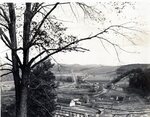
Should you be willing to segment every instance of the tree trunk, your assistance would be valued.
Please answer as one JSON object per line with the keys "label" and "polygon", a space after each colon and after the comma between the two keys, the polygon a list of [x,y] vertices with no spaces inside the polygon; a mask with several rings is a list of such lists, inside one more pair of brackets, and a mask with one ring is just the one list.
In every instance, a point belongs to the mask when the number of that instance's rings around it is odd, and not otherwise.
{"label": "tree trunk", "polygon": [[20,107],[20,111],[19,109],[20,113],[19,111],[18,117],[27,117],[27,95],[28,95],[27,91],[28,93],[27,88],[24,84],[21,89],[21,94]]}
{"label": "tree trunk", "polygon": [[28,68],[24,68],[23,70],[22,68],[22,83],[20,89],[21,87],[20,96],[20,110],[18,111],[20,111],[18,115],[18,117],[27,117],[27,105],[28,91],[28,83],[29,75],[30,73]]}
{"label": "tree trunk", "polygon": [[21,94],[20,89],[21,89],[20,86],[21,86],[20,83],[19,68],[18,61],[16,57],[17,53],[16,48],[17,50],[17,46],[16,31],[16,17],[14,5],[13,3],[8,3],[9,9],[9,16],[10,20],[8,25],[9,27],[9,34],[11,42],[11,48],[12,46],[11,52],[12,60],[13,70],[12,68],[13,72],[13,75],[15,87],[15,93],[16,109],[16,117],[19,117],[18,114],[20,110],[20,92]]}
{"label": "tree trunk", "polygon": [[29,57],[29,49],[27,48],[29,40],[30,35],[30,31],[31,15],[31,3],[26,3],[26,9],[24,15],[24,19],[23,34],[23,58],[22,73],[21,84],[20,88],[21,86],[20,99],[21,97],[20,102],[20,108],[19,112],[20,111],[17,117],[27,117],[27,106],[28,90],[28,82],[30,78],[29,76],[30,74],[30,69],[28,65]]}
{"label": "tree trunk", "polygon": [[21,92],[21,88],[20,85],[21,87],[20,82],[16,81],[15,80],[19,78],[17,78],[18,76],[14,73],[13,77],[14,77],[15,90],[15,100],[16,108],[15,106],[16,110],[15,108],[16,112],[16,117],[20,117],[18,116],[19,114],[20,108],[20,104],[21,94],[20,96]]}

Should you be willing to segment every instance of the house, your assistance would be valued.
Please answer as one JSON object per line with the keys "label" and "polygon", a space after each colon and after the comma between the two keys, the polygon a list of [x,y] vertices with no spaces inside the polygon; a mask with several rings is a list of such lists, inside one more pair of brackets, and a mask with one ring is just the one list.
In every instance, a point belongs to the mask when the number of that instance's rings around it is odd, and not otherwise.
{"label": "house", "polygon": [[58,97],[57,102],[59,105],[68,106],[69,107],[70,105],[70,107],[78,105],[81,105],[81,101],[80,103],[79,99],[75,99],[63,98],[59,98]]}
{"label": "house", "polygon": [[70,104],[70,108],[72,106],[81,105],[81,101],[80,103],[79,99],[74,99],[72,100],[71,100]]}

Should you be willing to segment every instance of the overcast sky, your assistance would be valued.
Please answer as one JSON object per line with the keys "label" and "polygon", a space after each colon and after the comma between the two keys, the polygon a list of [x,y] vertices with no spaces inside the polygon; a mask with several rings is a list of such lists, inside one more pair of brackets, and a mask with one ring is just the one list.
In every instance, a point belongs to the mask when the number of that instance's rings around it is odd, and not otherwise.
{"label": "overcast sky", "polygon": [[[115,11],[111,10],[110,11],[111,7],[106,8],[108,7],[101,9],[105,11],[104,16],[105,17],[111,20],[104,22],[103,23],[103,24],[88,20],[87,18],[85,21],[82,15],[84,15],[77,10],[78,14],[75,16],[79,17],[77,18],[70,12],[65,12],[64,14],[64,11],[69,9],[69,7],[63,8],[63,9],[59,7],[53,14],[57,14],[58,19],[62,19],[66,22],[63,22],[64,26],[68,27],[68,29],[67,33],[69,33],[78,36],[78,38],[80,38],[95,34],[104,28],[110,25],[128,23],[127,26],[132,26],[138,29],[139,30],[145,32],[143,33],[139,32],[135,32],[129,33],[136,45],[131,44],[131,43],[122,37],[120,36],[117,37],[112,35],[106,36],[116,43],[119,43],[122,48],[133,53],[127,53],[118,49],[118,51],[120,62],[118,61],[116,53],[111,45],[105,43],[107,48],[108,52],[104,49],[101,43],[98,39],[95,39],[91,41],[87,41],[83,43],[80,43],[80,45],[89,49],[91,50],[89,52],[81,53],[77,52],[63,53],[58,54],[54,56],[53,56],[56,60],[58,63],[73,64],[91,64],[112,65],[120,65],[124,64],[141,63],[150,63],[150,57],[149,53],[150,49],[150,38],[149,40],[150,32],[150,14],[149,16],[150,8],[150,2],[145,0],[141,1],[137,0],[131,2],[135,3],[134,8],[130,8],[132,7],[128,6],[124,9],[122,14],[116,15]],[[3,44],[1,44],[0,56],[2,59],[5,54],[7,49],[5,48]],[[130,23],[127,22],[138,22],[138,24]],[[98,3],[94,2],[90,4],[94,5]]]}
{"label": "overcast sky", "polygon": [[[145,33],[138,32],[134,32],[136,36],[134,36],[130,33],[126,34],[128,35],[134,38],[135,39],[133,39],[136,44],[137,45],[134,45],[127,41],[127,39],[119,39],[122,37],[113,37],[110,33],[111,40],[115,40],[116,42],[121,41],[119,42],[120,46],[126,50],[135,53],[128,53],[118,50],[119,56],[120,61],[118,61],[117,56],[115,52],[113,47],[110,45],[105,45],[108,50],[108,52],[104,49],[99,40],[90,41],[82,43],[81,45],[90,49],[90,52],[80,53],[75,52],[59,54],[53,57],[60,63],[79,64],[92,64],[113,65],[120,65],[124,64],[141,63],[150,63],[150,57],[149,53],[150,49],[150,38],[149,40],[150,32],[149,34],[150,28],[150,14],[149,16],[150,8],[150,2],[142,1],[133,1],[135,8],[133,9],[129,6],[126,7],[123,12],[120,16],[116,16],[115,12],[111,11],[108,6],[107,12],[103,15],[106,15],[108,12],[107,16],[106,17],[111,19],[111,23],[108,23],[110,24],[104,22],[104,26],[107,27],[107,25],[120,24],[130,22],[138,22],[138,24],[131,24],[134,27],[139,30],[143,31]],[[73,21],[75,22],[69,24],[70,29],[73,33],[74,34],[80,35],[80,37],[84,37],[84,36],[92,33],[93,34],[100,30],[96,30],[102,26],[96,23],[77,21],[78,22]],[[129,25],[126,26],[130,26],[130,24]]]}

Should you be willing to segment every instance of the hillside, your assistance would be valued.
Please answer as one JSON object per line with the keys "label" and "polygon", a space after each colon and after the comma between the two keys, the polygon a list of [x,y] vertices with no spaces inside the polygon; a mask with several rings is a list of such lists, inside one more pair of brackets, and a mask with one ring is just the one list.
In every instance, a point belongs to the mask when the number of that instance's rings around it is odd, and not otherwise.
{"label": "hillside", "polygon": [[52,72],[58,73],[56,72],[60,73],[58,72],[63,73],[72,73],[70,72],[78,73],[83,72],[81,73],[86,73],[94,75],[106,74],[107,73],[115,72],[118,67],[119,66],[110,66],[96,65],[86,65],[72,64],[73,65],[62,64],[61,66],[55,65],[52,70],[54,71]]}
{"label": "hillside", "polygon": [[[84,65],[74,64],[70,65],[66,64],[63,64],[59,65],[53,65],[55,66],[51,69],[54,74],[70,74],[74,73],[79,74],[86,74],[94,76],[95,80],[98,80],[103,78],[104,77],[108,79],[111,77],[113,77],[113,78],[120,74],[121,74],[132,69],[141,68],[141,69],[145,69],[150,68],[150,65],[148,64],[132,64],[120,66],[107,66],[91,64],[92,65]],[[13,80],[12,74],[9,75],[4,77],[2,77],[2,81],[9,81]],[[1,73],[2,75],[2,71],[0,71]]]}
{"label": "hillside", "polygon": [[149,69],[150,68],[150,64],[128,64],[130,65],[125,65],[118,67],[118,69],[116,71],[117,74],[121,74],[127,72],[125,71],[130,71],[130,70],[139,68],[144,69],[142,70]]}
{"label": "hillside", "polygon": [[72,72],[78,75],[86,75],[90,76],[86,79],[91,81],[96,80],[94,81],[101,80],[111,80],[115,78],[117,78],[118,75],[122,75],[121,74],[131,70],[132,69],[140,68],[142,69],[146,69],[150,68],[150,65],[148,64],[133,64],[118,66],[110,66],[96,65],[92,64],[94,65],[84,65],[74,64],[70,65],[64,64],[59,65],[61,66],[55,65],[52,70],[55,74],[56,75],[58,75],[71,76]]}

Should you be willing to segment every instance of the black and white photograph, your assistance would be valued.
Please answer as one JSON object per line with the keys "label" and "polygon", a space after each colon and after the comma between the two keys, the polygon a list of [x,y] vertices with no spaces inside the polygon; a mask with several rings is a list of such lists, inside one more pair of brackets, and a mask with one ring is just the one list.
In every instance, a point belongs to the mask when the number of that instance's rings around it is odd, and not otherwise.
{"label": "black and white photograph", "polygon": [[67,1],[63,0],[59,1],[54,0],[50,1],[15,1],[0,1],[0,113],[1,117],[150,117],[150,38],[150,1],[146,0],[121,0]]}

